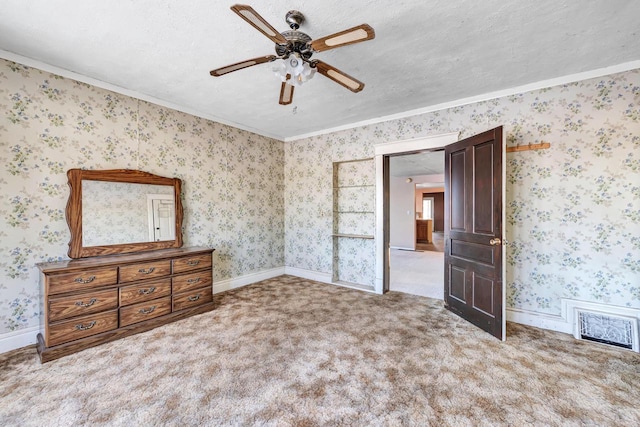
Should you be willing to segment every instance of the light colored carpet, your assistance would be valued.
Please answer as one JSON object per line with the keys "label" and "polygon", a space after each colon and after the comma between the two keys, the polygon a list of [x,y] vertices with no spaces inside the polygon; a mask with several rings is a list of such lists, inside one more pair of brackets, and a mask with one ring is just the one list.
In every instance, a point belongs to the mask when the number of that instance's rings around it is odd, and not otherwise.
{"label": "light colored carpet", "polygon": [[394,292],[381,296],[285,276],[216,296],[217,310],[41,365],[32,347],[0,356],[0,424],[8,426],[256,425],[279,426],[348,425],[398,426],[403,425],[514,425],[595,425],[628,426],[640,424],[640,360],[637,354],[574,340],[571,336],[513,324],[508,327],[508,341],[503,344],[443,309],[440,301]]}
{"label": "light colored carpet", "polygon": [[416,250],[434,251],[439,252],[444,252],[445,246],[444,236],[444,232],[435,232],[435,230],[432,234],[432,243],[424,243],[424,241],[418,241],[416,244]]}
{"label": "light colored carpet", "polygon": [[444,253],[430,251],[424,252],[390,249],[390,290],[443,300],[444,295]]}

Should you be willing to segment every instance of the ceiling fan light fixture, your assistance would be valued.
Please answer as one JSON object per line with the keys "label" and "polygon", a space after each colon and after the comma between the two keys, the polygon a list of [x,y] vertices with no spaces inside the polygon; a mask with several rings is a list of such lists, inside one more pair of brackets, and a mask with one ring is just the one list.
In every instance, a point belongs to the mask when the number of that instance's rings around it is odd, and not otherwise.
{"label": "ceiling fan light fixture", "polygon": [[299,86],[311,79],[314,75],[316,70],[313,68],[306,62],[296,54],[292,54],[288,58],[277,61],[277,63],[273,68],[273,70],[276,75],[282,82],[286,82],[290,85]]}
{"label": "ceiling fan light fixture", "polygon": [[297,75],[302,73],[303,69],[303,61],[299,59],[296,55],[293,55],[284,61],[287,62],[287,68],[289,68],[293,72],[292,75]]}

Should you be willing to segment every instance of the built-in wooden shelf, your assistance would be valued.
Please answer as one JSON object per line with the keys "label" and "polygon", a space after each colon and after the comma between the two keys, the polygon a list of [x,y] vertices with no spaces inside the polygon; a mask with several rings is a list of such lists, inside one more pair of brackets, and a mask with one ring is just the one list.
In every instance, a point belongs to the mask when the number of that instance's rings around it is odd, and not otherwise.
{"label": "built-in wooden shelf", "polygon": [[335,162],[333,163],[342,163],[340,164],[349,163],[355,163],[360,162],[373,161],[374,159],[374,157],[367,157],[369,158],[364,158],[348,160],[344,160]]}
{"label": "built-in wooden shelf", "polygon": [[[361,239],[374,240],[374,235],[365,234],[345,233],[339,231],[359,231],[368,232],[373,230],[375,222],[374,197],[375,181],[373,181],[373,173],[374,167],[373,158],[367,158],[333,162],[333,219],[332,238],[333,250],[332,283],[351,288],[371,291],[375,290],[370,286],[341,280],[348,274],[341,270],[341,264],[352,258],[354,254],[345,250],[344,246],[350,247],[353,245],[357,247],[370,245]],[[362,220],[362,228],[354,229],[344,228],[342,224],[345,218],[357,218]],[[350,279],[357,281],[369,282],[369,278],[360,273],[354,273]],[[364,197],[355,201],[347,200],[341,196],[353,194]],[[344,163],[351,164],[345,167]],[[362,163],[359,166],[353,163]]]}
{"label": "built-in wooden shelf", "polygon": [[340,233],[336,233],[331,235],[334,237],[353,238],[370,239],[374,239],[374,235],[368,235],[350,234]]}
{"label": "built-in wooden shelf", "polygon": [[376,185],[372,184],[362,184],[360,185],[353,185],[337,186],[332,188],[336,190],[337,190],[345,188],[354,188],[373,187]]}

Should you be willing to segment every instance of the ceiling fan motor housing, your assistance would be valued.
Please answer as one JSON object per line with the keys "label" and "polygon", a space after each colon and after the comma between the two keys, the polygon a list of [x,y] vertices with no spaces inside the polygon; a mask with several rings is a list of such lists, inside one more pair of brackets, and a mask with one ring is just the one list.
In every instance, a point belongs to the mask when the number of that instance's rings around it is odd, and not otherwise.
{"label": "ceiling fan motor housing", "polygon": [[298,30],[300,26],[305,20],[304,15],[300,12],[296,10],[291,10],[286,15],[286,21],[292,30],[285,31],[280,34],[289,42],[285,45],[281,44],[275,44],[275,49],[278,56],[286,59],[291,53],[296,53],[305,60],[307,60],[312,56],[313,52],[310,46],[312,40],[310,36]]}
{"label": "ceiling fan motor housing", "polygon": [[292,53],[297,53],[304,59],[309,59],[312,55],[313,52],[309,44],[312,40],[311,37],[304,33],[297,30],[289,30],[281,33],[288,42],[286,45],[278,44],[275,45],[275,49],[278,56],[287,58]]}

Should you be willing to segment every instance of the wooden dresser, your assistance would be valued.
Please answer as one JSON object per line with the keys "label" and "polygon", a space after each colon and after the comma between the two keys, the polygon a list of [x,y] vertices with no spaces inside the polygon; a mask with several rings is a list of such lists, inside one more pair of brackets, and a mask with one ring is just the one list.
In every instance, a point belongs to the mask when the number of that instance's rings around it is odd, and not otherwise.
{"label": "wooden dresser", "polygon": [[37,351],[43,363],[97,345],[151,329],[170,322],[213,309],[212,294],[212,253],[215,249],[195,247],[189,248],[167,249],[133,254],[113,255],[39,264],[44,297],[43,320],[44,335],[38,334]]}

